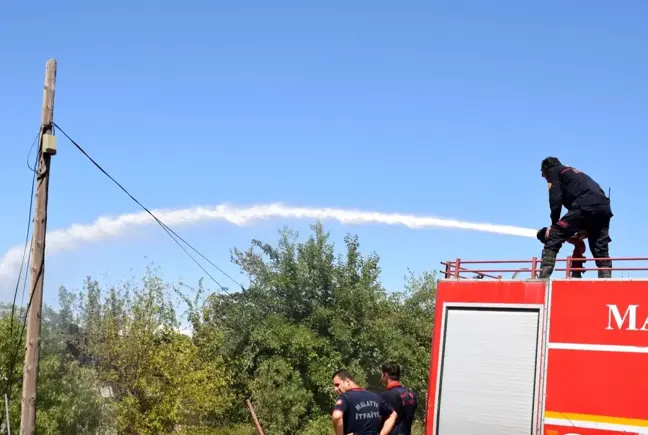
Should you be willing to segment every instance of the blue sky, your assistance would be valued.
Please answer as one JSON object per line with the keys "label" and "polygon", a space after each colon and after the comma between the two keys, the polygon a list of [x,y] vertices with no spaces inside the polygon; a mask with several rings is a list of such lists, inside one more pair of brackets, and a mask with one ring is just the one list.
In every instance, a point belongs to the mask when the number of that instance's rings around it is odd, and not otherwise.
{"label": "blue sky", "polygon": [[[55,120],[148,207],[180,208],[226,202],[243,205],[280,201],[291,205],[324,206],[409,213],[538,228],[548,223],[547,188],[539,173],[540,159],[552,154],[594,176],[605,189],[611,186],[614,213],[611,251],[614,256],[642,256],[648,237],[642,226],[647,209],[642,199],[648,112],[647,2],[641,0],[546,2],[493,1],[327,2],[128,2],[120,0],[108,2],[11,3],[0,17],[0,38],[4,41],[0,104],[5,147],[0,166],[3,210],[1,252],[23,241],[31,175],[24,162],[39,124],[45,61],[54,56],[58,62]],[[536,240],[457,230],[420,230],[372,225],[325,224],[339,243],[347,231],[359,234],[364,250],[381,254],[386,288],[400,290],[407,267],[420,271],[438,268],[439,261],[456,258],[530,258],[542,249]],[[107,276],[113,281],[139,274],[150,261],[158,265],[168,279],[196,280],[202,274],[159,228],[150,227],[128,236],[96,243],[48,257],[45,302],[54,303],[58,285],[78,286],[86,275]],[[100,216],[136,212],[136,206],[97,171],[60,135],[59,152],[52,164],[49,230],[90,222]],[[306,233],[311,222],[273,220],[244,227],[218,222],[178,228],[180,233],[231,274],[239,272],[228,260],[231,246],[247,247],[252,237],[274,242],[279,226],[287,224]]]}

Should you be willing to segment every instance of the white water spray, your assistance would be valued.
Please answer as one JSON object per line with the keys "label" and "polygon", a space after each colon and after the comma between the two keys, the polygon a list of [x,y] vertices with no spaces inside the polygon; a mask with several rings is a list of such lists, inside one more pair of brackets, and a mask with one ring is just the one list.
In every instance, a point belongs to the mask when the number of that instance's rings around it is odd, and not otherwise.
{"label": "white water spray", "polygon": [[[343,224],[375,224],[400,225],[413,229],[432,228],[449,228],[478,231],[522,237],[535,237],[537,230],[515,226],[465,222],[451,219],[396,213],[384,213],[373,211],[364,211],[348,209],[293,207],[280,204],[259,205],[247,207],[237,207],[223,204],[215,206],[204,206],[175,210],[151,210],[157,217],[171,228],[206,221],[223,220],[238,226],[242,226],[254,221],[273,218],[298,219],[335,220]],[[99,241],[103,239],[120,236],[133,227],[156,223],[146,211],[114,217],[100,217],[90,225],[74,224],[68,228],[47,232],[47,255],[61,251],[73,249],[81,243]],[[0,262],[0,282],[15,279],[22,259],[23,246],[15,246],[7,251]]]}

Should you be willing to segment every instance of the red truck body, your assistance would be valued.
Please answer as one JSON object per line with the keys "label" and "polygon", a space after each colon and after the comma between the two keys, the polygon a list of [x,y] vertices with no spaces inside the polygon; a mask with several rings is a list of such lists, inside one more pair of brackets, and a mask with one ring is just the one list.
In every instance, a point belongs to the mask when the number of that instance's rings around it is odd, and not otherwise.
{"label": "red truck body", "polygon": [[[627,278],[527,280],[504,279],[491,273],[515,273],[520,269],[480,270],[472,271],[459,261],[448,263],[446,277],[438,284],[426,422],[426,435],[579,435],[648,434],[648,280]],[[567,266],[564,270],[569,274],[569,258]],[[538,270],[533,263],[529,270]],[[470,279],[478,274],[482,279]]]}

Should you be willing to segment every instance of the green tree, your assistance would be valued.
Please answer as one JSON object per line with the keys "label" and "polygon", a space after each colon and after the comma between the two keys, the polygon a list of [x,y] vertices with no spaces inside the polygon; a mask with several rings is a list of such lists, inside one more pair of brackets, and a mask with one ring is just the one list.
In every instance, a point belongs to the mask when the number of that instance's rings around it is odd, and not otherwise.
{"label": "green tree", "polygon": [[308,405],[311,399],[311,393],[304,388],[301,377],[285,359],[279,358],[273,358],[263,361],[250,385],[251,394],[259,419],[265,423],[264,431],[270,434],[297,431],[301,425],[301,420],[308,410]]}
{"label": "green tree", "polygon": [[[88,367],[82,367],[66,354],[65,332],[61,329],[60,315],[45,305],[43,312],[41,335],[42,339],[37,396],[37,432],[43,434],[58,434],[85,435],[107,433],[111,424],[111,411],[109,405],[100,394],[100,385],[96,371]],[[0,313],[0,367],[3,383],[3,391],[6,384],[10,357],[16,355],[11,402],[11,427],[17,432],[20,420],[22,373],[25,341],[24,336],[15,354],[16,344],[20,336],[24,317],[24,310],[17,310],[14,321],[13,334],[10,327],[11,309],[5,307]]]}
{"label": "green tree", "polygon": [[126,283],[104,291],[97,281],[86,279],[83,290],[75,297],[65,289],[61,290],[61,313],[81,327],[73,342],[79,346],[81,360],[96,368],[104,387],[112,392],[117,431],[121,434],[154,434],[169,433],[207,424],[212,415],[222,413],[229,405],[228,381],[221,357],[207,359],[201,358],[201,351],[192,338],[180,333],[180,323],[177,319],[169,285],[149,270],[141,283]]}
{"label": "green tree", "polygon": [[112,425],[112,411],[109,403],[100,394],[101,383],[95,370],[87,367],[81,367],[77,362],[63,360],[57,355],[50,354],[41,359],[39,372],[37,428],[38,433],[47,434],[70,434],[85,435],[110,433]]}
{"label": "green tree", "polygon": [[[410,274],[406,292],[389,295],[380,283],[379,257],[374,253],[365,256],[361,252],[357,236],[348,235],[345,239],[345,252],[337,256],[329,235],[319,223],[312,226],[312,234],[304,242],[299,242],[297,233],[288,229],[283,229],[276,247],[254,239],[246,251],[234,249],[233,260],[249,278],[250,286],[244,291],[231,294],[215,293],[207,296],[202,304],[195,301],[191,305],[191,318],[197,335],[205,337],[216,334],[223,338],[222,345],[213,351],[222,357],[232,373],[236,403],[242,403],[245,397],[253,397],[262,422],[271,434],[289,434],[317,430],[335,402],[330,378],[335,370],[345,367],[355,374],[359,383],[379,390],[379,367],[382,362],[393,359],[404,365],[407,372],[407,381],[424,399],[426,390],[436,280],[429,273],[418,277]],[[243,421],[248,417],[239,406],[239,411],[229,414],[234,421]],[[280,411],[271,412],[271,403],[280,403]]]}
{"label": "green tree", "polygon": [[[402,292],[387,292],[381,283],[379,257],[376,253],[362,254],[358,236],[347,235],[339,252],[319,222],[304,241],[294,230],[283,229],[276,244],[253,240],[248,250],[233,249],[232,260],[249,279],[249,287],[243,291],[210,293],[200,280],[193,296],[164,282],[156,272],[149,269],[142,280],[106,287],[88,277],[79,292],[60,288],[58,312],[44,306],[40,371],[38,390],[38,432],[42,434],[116,434],[251,435],[255,432],[244,399],[251,399],[267,435],[331,434],[330,411],[335,401],[331,375],[339,368],[349,368],[359,383],[375,391],[381,391],[379,367],[384,361],[396,361],[405,367],[404,383],[414,389],[420,397],[419,418],[424,414],[437,281],[434,273],[408,274]],[[23,312],[15,312],[13,338],[10,343],[10,307],[0,307],[0,383],[7,384],[10,358],[21,330]],[[24,338],[18,349],[11,406],[12,428],[18,430]],[[184,297],[193,334],[183,334],[174,294]],[[422,433],[420,418],[415,433]]]}
{"label": "green tree", "polygon": [[428,388],[428,381],[431,359],[432,328],[434,323],[434,316],[436,304],[436,291],[437,279],[434,273],[427,272],[417,275],[410,271],[406,278],[405,291],[392,294],[391,298],[393,303],[394,311],[386,318],[389,324],[384,324],[383,336],[389,344],[389,349],[385,352],[388,359],[396,361],[404,367],[404,382],[417,393],[420,405],[417,412],[419,420],[424,417]]}

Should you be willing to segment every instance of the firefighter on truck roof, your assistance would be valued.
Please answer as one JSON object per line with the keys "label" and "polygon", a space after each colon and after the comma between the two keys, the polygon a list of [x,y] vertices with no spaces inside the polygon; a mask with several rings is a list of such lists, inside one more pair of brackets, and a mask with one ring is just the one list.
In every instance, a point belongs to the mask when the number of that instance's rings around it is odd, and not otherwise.
{"label": "firefighter on truck roof", "polygon": [[[599,185],[590,177],[577,169],[562,164],[557,157],[546,157],[541,164],[541,173],[548,183],[549,191],[549,201],[551,214],[551,226],[546,230],[544,248],[542,252],[542,264],[539,278],[549,278],[554,269],[557,255],[564,242],[570,239],[580,231],[586,231],[590,250],[598,268],[612,268],[612,260],[599,260],[599,258],[609,258],[609,244],[611,240],[609,233],[610,221],[613,215],[609,199]],[[611,278],[611,269],[598,271],[598,278]],[[561,218],[562,206],[567,207],[567,213]]]}

